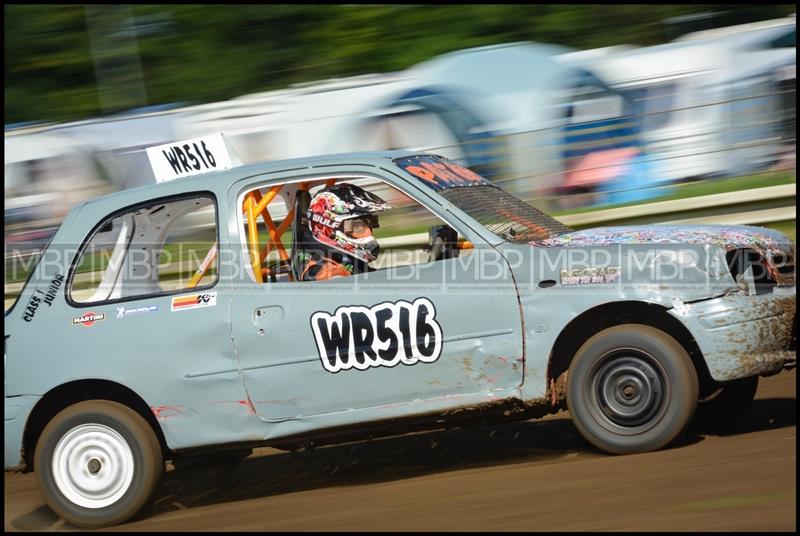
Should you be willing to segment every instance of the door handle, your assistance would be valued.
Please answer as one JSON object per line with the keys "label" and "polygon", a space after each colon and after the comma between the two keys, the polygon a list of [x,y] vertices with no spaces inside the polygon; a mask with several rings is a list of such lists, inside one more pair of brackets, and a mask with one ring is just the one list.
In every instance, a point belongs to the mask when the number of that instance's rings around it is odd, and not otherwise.
{"label": "door handle", "polygon": [[270,324],[274,325],[279,322],[283,321],[285,317],[285,312],[282,306],[262,306],[255,309],[252,316],[252,321],[255,327],[262,328]]}

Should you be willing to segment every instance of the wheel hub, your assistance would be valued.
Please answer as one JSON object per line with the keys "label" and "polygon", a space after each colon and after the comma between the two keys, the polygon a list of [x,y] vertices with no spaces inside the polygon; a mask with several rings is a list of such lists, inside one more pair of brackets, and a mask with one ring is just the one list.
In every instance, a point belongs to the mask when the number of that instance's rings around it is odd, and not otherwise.
{"label": "wheel hub", "polygon": [[97,474],[100,470],[102,466],[101,461],[96,458],[92,458],[89,462],[87,466],[88,470],[92,475]]}
{"label": "wheel hub", "polygon": [[81,507],[94,509],[106,507],[118,501],[128,490],[133,480],[134,470],[134,459],[132,451],[126,440],[115,430],[100,424],[85,424],[73,428],[61,438],[54,449],[52,461],[53,478],[58,489],[70,502]]}
{"label": "wheel hub", "polygon": [[610,356],[599,364],[592,386],[592,395],[602,415],[612,426],[627,429],[634,429],[648,426],[664,404],[666,387],[664,376],[656,365],[645,355],[632,350]]}

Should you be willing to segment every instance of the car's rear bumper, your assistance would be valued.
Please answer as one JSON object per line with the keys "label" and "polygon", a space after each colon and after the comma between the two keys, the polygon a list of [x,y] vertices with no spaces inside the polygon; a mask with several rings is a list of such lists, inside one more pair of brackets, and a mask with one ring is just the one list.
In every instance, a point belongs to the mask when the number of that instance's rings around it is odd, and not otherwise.
{"label": "car's rear bumper", "polygon": [[738,293],[714,299],[680,305],[668,311],[687,327],[695,339],[705,359],[712,378],[717,381],[726,381],[744,377],[775,373],[796,365],[796,287],[787,288],[776,288],[772,293],[761,295],[749,295]]}
{"label": "car's rear bumper", "polygon": [[[5,397],[5,418],[4,435],[5,447],[4,464],[5,470],[22,470],[24,461],[22,449],[25,426],[32,409],[42,396],[26,395],[19,396]],[[28,458],[34,453],[27,453]]]}

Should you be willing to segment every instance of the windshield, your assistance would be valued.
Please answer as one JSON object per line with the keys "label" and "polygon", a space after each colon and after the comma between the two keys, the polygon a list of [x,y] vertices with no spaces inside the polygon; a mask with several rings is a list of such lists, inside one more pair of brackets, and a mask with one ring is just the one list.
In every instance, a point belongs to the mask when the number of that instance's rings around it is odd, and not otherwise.
{"label": "windshield", "polygon": [[550,216],[499,188],[486,179],[471,170],[439,156],[431,155],[417,155],[393,160],[397,165],[413,175],[495,234],[510,242],[525,243],[552,238],[572,231],[572,229]]}
{"label": "windshield", "polygon": [[525,243],[556,237],[572,231],[572,229],[496,186],[486,185],[470,188],[456,188],[440,192],[446,199],[468,214],[492,232],[510,242]]}

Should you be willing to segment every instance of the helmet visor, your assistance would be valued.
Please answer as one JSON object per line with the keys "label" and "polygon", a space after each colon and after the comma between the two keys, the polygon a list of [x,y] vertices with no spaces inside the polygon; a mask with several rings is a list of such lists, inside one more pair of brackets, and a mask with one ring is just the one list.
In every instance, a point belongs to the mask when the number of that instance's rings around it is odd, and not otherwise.
{"label": "helmet visor", "polygon": [[376,215],[371,215],[345,220],[343,223],[343,231],[348,235],[357,238],[371,236],[372,232],[372,229],[379,227],[378,223],[378,219]]}
{"label": "helmet visor", "polygon": [[350,229],[354,228],[354,227],[366,225],[371,229],[379,228],[380,227],[377,215],[374,214],[370,215],[363,215],[356,218],[352,218],[344,221],[344,228],[345,232],[350,232]]}

